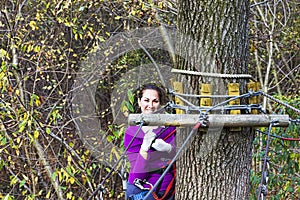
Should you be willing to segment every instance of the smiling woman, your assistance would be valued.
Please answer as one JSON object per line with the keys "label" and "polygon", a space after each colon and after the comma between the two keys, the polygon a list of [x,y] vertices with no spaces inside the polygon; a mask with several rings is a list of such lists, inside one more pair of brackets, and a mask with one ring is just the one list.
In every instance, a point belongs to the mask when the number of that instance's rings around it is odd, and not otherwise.
{"label": "smiling woman", "polygon": [[[126,194],[129,200],[134,199],[143,198],[151,188],[158,180],[168,165],[168,164],[175,154],[176,146],[175,136],[176,128],[172,126],[173,127],[143,126],[140,130],[139,126],[130,126],[126,129],[124,141],[124,147],[129,149],[126,152],[131,165],[127,186]],[[142,114],[151,114],[159,110],[165,94],[161,88],[153,84],[148,84],[141,87],[141,89],[137,91],[138,104]],[[158,188],[152,194],[148,199],[161,199],[170,200],[174,199],[175,189],[175,164],[166,174]]]}
{"label": "smiling woman", "polygon": [[150,84],[142,87],[140,94],[140,96],[138,99],[138,103],[142,113],[145,114],[150,114],[156,111],[157,111],[161,104],[162,99],[161,101],[162,92],[160,88],[155,85],[150,85]]}

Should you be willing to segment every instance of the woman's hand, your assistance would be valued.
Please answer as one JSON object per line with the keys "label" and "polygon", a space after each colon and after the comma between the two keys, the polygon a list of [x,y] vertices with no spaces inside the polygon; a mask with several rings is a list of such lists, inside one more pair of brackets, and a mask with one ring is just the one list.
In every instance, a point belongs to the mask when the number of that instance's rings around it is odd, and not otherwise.
{"label": "woman's hand", "polygon": [[148,155],[148,151],[150,148],[152,143],[155,139],[156,138],[156,134],[150,130],[145,134],[140,150],[140,153],[144,159],[147,159]]}
{"label": "woman's hand", "polygon": [[163,152],[168,152],[169,154],[172,150],[172,145],[166,142],[162,139],[155,139],[154,143],[150,146],[153,147],[155,150]]}
{"label": "woman's hand", "polygon": [[150,148],[152,143],[155,139],[156,138],[156,134],[151,131],[150,131],[146,133],[144,137],[143,142],[141,146],[141,150],[145,151],[147,152]]}

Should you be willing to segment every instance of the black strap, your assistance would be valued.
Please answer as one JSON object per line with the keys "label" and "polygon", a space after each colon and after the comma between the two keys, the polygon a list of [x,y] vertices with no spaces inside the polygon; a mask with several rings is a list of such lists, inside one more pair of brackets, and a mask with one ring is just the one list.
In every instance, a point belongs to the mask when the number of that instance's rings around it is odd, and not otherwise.
{"label": "black strap", "polygon": [[155,139],[151,142],[150,149],[154,150],[154,147],[153,149],[152,145],[155,141],[156,139],[160,137],[161,134],[162,136],[162,132],[163,133],[170,127],[166,127],[162,129],[161,129],[159,133],[155,136]]}

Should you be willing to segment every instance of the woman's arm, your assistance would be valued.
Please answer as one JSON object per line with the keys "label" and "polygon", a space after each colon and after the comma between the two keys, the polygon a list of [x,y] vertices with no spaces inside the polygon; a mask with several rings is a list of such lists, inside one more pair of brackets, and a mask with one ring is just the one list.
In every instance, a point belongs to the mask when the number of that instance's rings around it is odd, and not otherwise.
{"label": "woman's arm", "polygon": [[[137,134],[137,136],[133,141],[128,149],[126,153],[131,166],[129,176],[129,182],[133,183],[134,179],[138,178],[140,179],[144,179],[148,177],[149,173],[147,162],[149,160],[144,159],[142,155],[140,153],[140,149],[143,142],[143,138],[142,138],[144,134],[142,131],[141,133]],[[124,144],[125,148],[127,148],[136,132],[138,130],[137,127],[128,127],[125,133]]]}

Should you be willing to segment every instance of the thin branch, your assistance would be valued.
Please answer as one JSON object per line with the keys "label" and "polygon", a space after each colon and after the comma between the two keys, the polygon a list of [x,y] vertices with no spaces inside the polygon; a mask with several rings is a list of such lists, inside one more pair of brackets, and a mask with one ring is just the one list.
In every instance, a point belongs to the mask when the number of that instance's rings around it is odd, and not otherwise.
{"label": "thin branch", "polygon": [[38,141],[39,140],[34,140],[33,143],[34,147],[35,147],[40,158],[46,171],[47,175],[51,182],[56,192],[58,200],[64,200],[63,193],[59,184],[58,178],[57,177],[53,177],[54,172],[53,171],[51,167],[51,166],[47,160],[46,156],[44,152],[43,148]]}

